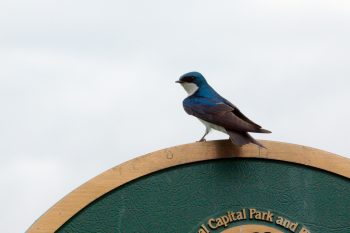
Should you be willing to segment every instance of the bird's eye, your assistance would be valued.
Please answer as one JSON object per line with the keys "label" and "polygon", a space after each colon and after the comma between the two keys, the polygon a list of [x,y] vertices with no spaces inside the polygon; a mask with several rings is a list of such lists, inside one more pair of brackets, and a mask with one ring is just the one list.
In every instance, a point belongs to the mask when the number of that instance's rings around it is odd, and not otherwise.
{"label": "bird's eye", "polygon": [[191,83],[194,82],[195,78],[192,76],[188,76],[183,78],[182,79],[183,82],[187,82]]}

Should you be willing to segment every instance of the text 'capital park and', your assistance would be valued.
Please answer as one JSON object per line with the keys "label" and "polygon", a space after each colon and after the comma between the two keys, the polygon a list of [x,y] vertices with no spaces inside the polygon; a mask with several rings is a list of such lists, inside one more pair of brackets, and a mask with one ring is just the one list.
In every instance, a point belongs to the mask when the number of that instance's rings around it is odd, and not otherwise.
{"label": "text 'capital park and'", "polygon": [[226,228],[232,223],[240,221],[248,221],[246,220],[260,221],[277,225],[284,228],[290,232],[297,233],[312,233],[308,229],[297,222],[294,222],[286,218],[276,214],[271,211],[262,211],[255,208],[244,208],[238,211],[229,211],[224,215],[214,218],[209,219],[206,224],[202,224],[199,228],[197,232],[200,233],[210,233],[221,228]]}

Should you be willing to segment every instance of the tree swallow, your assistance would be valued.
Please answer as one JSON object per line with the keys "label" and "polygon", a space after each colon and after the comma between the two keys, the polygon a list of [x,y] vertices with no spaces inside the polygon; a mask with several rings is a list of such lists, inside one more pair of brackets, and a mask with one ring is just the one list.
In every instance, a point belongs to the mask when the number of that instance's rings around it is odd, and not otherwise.
{"label": "tree swallow", "polygon": [[197,72],[190,72],[181,76],[177,83],[180,83],[184,88],[188,94],[188,97],[183,100],[183,107],[187,114],[192,115],[199,119],[206,127],[204,136],[199,141],[205,141],[205,136],[213,129],[217,130],[229,135],[230,139],[234,145],[241,146],[249,143],[253,143],[261,147],[265,148],[262,144],[255,140],[248,132],[261,133],[271,133],[271,132],[263,128],[246,117],[237,107],[217,93],[207,82],[201,73]]}

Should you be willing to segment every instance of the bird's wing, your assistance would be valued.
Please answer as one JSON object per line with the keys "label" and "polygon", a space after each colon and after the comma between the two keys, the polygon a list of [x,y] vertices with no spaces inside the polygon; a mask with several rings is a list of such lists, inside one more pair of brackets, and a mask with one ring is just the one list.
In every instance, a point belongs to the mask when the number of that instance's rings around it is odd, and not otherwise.
{"label": "bird's wing", "polygon": [[224,99],[224,103],[228,105],[233,108],[233,113],[238,117],[243,120],[252,124],[260,128],[261,128],[261,126],[257,124],[244,115],[237,107],[230,102],[228,100]]}
{"label": "bird's wing", "polygon": [[198,103],[194,104],[184,102],[184,107],[185,111],[189,114],[197,117],[208,122],[218,125],[226,129],[235,131],[250,132],[254,132],[258,131],[261,127],[252,122],[246,121],[235,114],[235,108],[224,103],[223,102],[215,104],[210,104]]}

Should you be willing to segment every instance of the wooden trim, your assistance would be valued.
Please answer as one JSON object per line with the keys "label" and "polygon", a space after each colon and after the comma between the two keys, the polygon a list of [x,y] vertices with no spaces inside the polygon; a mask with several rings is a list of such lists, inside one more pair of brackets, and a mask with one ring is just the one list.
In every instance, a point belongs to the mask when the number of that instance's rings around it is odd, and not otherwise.
{"label": "wooden trim", "polygon": [[261,233],[267,233],[265,232],[274,233],[284,233],[281,231],[276,229],[269,226],[260,225],[256,224],[248,224],[246,225],[242,225],[230,228],[221,232],[222,233]]}
{"label": "wooden trim", "polygon": [[54,232],[79,211],[98,198],[116,188],[128,182],[151,173],[164,169],[179,165],[201,161],[225,158],[254,158],[278,160],[300,164],[325,170],[345,177],[350,178],[350,160],[346,158],[324,151],[308,147],[285,143],[269,141],[261,141],[261,143],[269,149],[262,149],[252,144],[244,146],[240,148],[233,146],[228,140],[221,140],[217,141],[199,142],[172,147],[138,157],[106,171],[77,188],[57,203],[42,216],[28,229],[27,233],[43,233]]}

